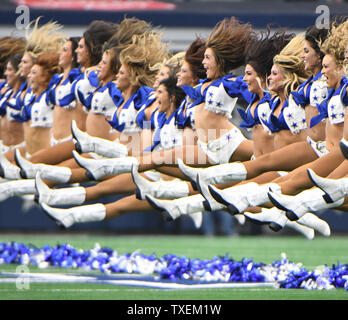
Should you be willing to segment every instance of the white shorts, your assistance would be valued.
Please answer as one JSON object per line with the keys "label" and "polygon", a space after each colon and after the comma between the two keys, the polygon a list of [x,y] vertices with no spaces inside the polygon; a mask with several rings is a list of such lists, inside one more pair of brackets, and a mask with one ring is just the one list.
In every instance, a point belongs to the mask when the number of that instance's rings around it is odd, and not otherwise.
{"label": "white shorts", "polygon": [[144,172],[143,172],[146,177],[152,181],[159,181],[161,178],[161,173],[159,171],[153,170],[149,170]]}
{"label": "white shorts", "polygon": [[320,141],[316,142],[313,140],[308,136],[307,137],[307,141],[310,145],[319,158],[320,158],[328,153],[327,149],[326,148],[326,142],[324,141]]}
{"label": "white shorts", "polygon": [[51,139],[51,146],[54,146],[61,143],[72,140],[72,136],[71,135],[65,138],[59,139],[58,140],[56,139],[52,136]]}
{"label": "white shorts", "polygon": [[201,142],[203,141],[198,141],[198,145],[208,157],[210,161],[214,164],[219,164],[228,163],[231,157],[236,150],[243,141],[247,140],[238,128],[234,128],[228,132],[217,139],[216,140],[212,140],[207,143]]}
{"label": "white shorts", "polygon": [[2,143],[1,144],[1,152],[4,153],[9,152],[7,151],[13,150],[17,148],[25,147],[26,146],[26,142],[24,141],[16,145],[7,146]]}

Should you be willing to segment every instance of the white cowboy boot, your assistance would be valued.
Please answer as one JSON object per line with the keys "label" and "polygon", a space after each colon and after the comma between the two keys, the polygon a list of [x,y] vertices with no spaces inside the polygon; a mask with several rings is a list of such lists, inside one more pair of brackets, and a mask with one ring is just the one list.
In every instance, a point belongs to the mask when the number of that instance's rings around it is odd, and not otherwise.
{"label": "white cowboy boot", "polygon": [[77,126],[74,119],[71,126],[72,132],[73,139],[74,137],[75,148],[78,153],[86,153],[93,152],[99,155],[110,158],[114,158],[125,157],[129,154],[126,146],[122,144],[117,141],[111,141],[109,140],[91,136],[87,133],[80,130]]}
{"label": "white cowboy boot", "polygon": [[13,164],[5,157],[3,153],[0,152],[0,176],[6,179],[11,180],[19,180],[21,179],[20,172],[20,168],[17,166]]}
{"label": "white cowboy boot", "polygon": [[73,149],[73,156],[78,164],[87,171],[86,176],[91,180],[98,180],[103,177],[107,175],[116,175],[124,173],[130,173],[133,165],[139,166],[138,160],[134,157],[113,158],[93,159],[89,159],[82,157]]}
{"label": "white cowboy boot", "polygon": [[244,215],[251,220],[256,223],[263,224],[268,224],[270,229],[276,232],[280,231],[286,224],[288,220],[284,212],[275,207],[273,207],[269,209],[267,208],[262,208],[260,213],[255,213],[245,212]]}
{"label": "white cowboy boot", "polygon": [[[261,213],[254,214],[246,213],[245,212],[245,216],[256,222],[269,224],[269,228],[274,231],[278,231],[282,229],[289,221],[286,216],[285,212],[275,207],[268,209],[262,208]],[[310,213],[306,213],[299,219],[296,222],[306,227],[311,228],[319,232],[325,236],[330,236],[330,228],[328,224],[323,220],[319,218],[315,215]]]}
{"label": "white cowboy boot", "polygon": [[188,215],[192,220],[194,224],[194,225],[198,230],[202,225],[203,220],[203,216],[202,212],[195,212],[197,213],[192,213]]}
{"label": "white cowboy boot", "polygon": [[56,181],[60,183],[65,183],[69,182],[72,173],[70,168],[53,165],[49,165],[40,163],[33,163],[29,161],[22,156],[17,149],[15,152],[15,160],[17,164],[20,169],[20,174],[23,179],[35,179],[36,174],[40,171],[41,178],[49,180]]}
{"label": "white cowboy boot", "polygon": [[272,210],[273,208],[269,209],[263,208],[261,209],[261,213],[256,213],[245,212],[244,215],[254,222],[258,224],[268,224],[271,230],[277,232],[281,230],[284,226],[295,230],[304,235],[307,239],[311,240],[314,239],[315,234],[314,229],[300,224],[297,222],[290,221],[284,219],[284,215],[279,217],[277,210]]}
{"label": "white cowboy boot", "polygon": [[348,195],[348,178],[334,179],[324,178],[319,176],[311,169],[307,169],[308,174],[310,178],[314,185],[321,189],[324,193],[323,198],[328,203],[333,203],[343,198]]}
{"label": "white cowboy boot", "polygon": [[327,223],[327,222],[321,219],[315,215],[311,213],[308,212],[305,214],[299,219],[296,222],[304,226],[306,226],[315,230],[328,238],[331,234],[330,226]]}
{"label": "white cowboy boot", "polygon": [[295,221],[290,221],[288,220],[285,227],[287,227],[295,230],[302,234],[309,240],[313,240],[315,236],[315,233],[313,229],[300,224]]}
{"label": "white cowboy boot", "polygon": [[[182,215],[190,214],[198,212],[201,212],[205,210],[203,203],[205,201],[204,197],[200,194],[190,196],[176,199],[172,200],[164,200],[155,198],[150,195],[146,195],[146,200],[156,209],[162,212],[167,220],[174,220],[178,218]],[[222,205],[220,209],[224,209]]]}
{"label": "white cowboy boot", "polygon": [[235,214],[234,217],[237,221],[239,224],[244,225],[246,220],[244,214]]}
{"label": "white cowboy boot", "polygon": [[295,221],[302,217],[305,213],[310,212],[316,212],[320,210],[330,208],[337,207],[343,203],[344,199],[339,200],[333,203],[328,204],[324,199],[323,196],[324,195],[323,191],[318,188],[314,188],[303,191],[295,196],[284,195],[280,193],[275,193],[271,191],[268,194],[269,198],[274,205],[278,208],[286,212],[286,215],[290,221]]}
{"label": "white cowboy boot", "polygon": [[[196,180],[198,189],[201,194],[206,199],[203,203],[204,207],[206,211],[212,211],[221,210],[221,206],[222,207],[226,210],[225,205],[224,203],[220,203],[214,199],[209,189],[209,185],[204,182],[201,182],[201,171],[197,176]],[[239,213],[237,212],[231,212],[228,207],[227,209],[230,214],[232,214]]]}
{"label": "white cowboy boot", "polygon": [[136,191],[136,195],[137,199],[141,200],[145,200],[145,196],[148,194],[158,199],[173,199],[185,197],[189,195],[189,188],[187,182],[179,179],[176,179],[168,181],[161,180],[153,182],[148,180],[139,174],[137,166],[132,166],[132,177],[134,182],[137,187]]}
{"label": "white cowboy boot", "polygon": [[262,185],[252,182],[228,188],[222,190],[212,185],[208,186],[211,195],[216,201],[225,205],[231,214],[242,213],[249,207],[261,205],[269,201],[268,195],[268,191],[271,189],[278,192],[280,189],[279,185],[273,183],[269,183]]}
{"label": "white cowboy boot", "polygon": [[7,182],[1,183],[0,186],[0,201],[3,201],[11,197],[18,196],[26,195],[29,194],[33,194],[36,192],[35,185],[35,180],[31,179],[24,179],[20,180],[15,180]]}
{"label": "white cowboy boot", "polygon": [[35,184],[37,193],[35,196],[35,201],[39,203],[42,202],[47,204],[51,206],[68,205],[80,205],[84,203],[86,199],[86,189],[83,187],[74,187],[66,188],[50,189],[42,180],[39,173],[36,174]]}
{"label": "white cowboy boot", "polygon": [[95,222],[104,220],[106,216],[106,207],[102,204],[96,204],[81,206],[65,209],[57,208],[53,208],[44,203],[39,203],[44,212],[48,217],[56,222],[58,226],[65,228],[70,228],[73,224],[78,223]]}
{"label": "white cowboy boot", "polygon": [[180,159],[177,160],[179,169],[181,170],[183,174],[189,178],[191,182],[194,189],[197,190],[196,179],[199,172],[201,180],[208,184],[215,184],[213,185],[235,181],[242,181],[246,179],[247,173],[245,166],[241,163],[238,162],[216,165],[205,168],[197,168],[188,166]]}

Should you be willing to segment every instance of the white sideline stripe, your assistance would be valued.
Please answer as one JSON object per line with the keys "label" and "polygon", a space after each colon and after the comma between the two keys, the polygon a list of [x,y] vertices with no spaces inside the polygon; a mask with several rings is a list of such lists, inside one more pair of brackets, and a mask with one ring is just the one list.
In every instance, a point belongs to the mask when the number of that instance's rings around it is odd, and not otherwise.
{"label": "white sideline stripe", "polygon": [[45,273],[17,274],[19,273],[2,273],[5,277],[0,277],[0,283],[16,283],[19,277],[27,280],[32,283],[87,283],[104,284],[126,286],[132,286],[153,288],[162,289],[197,289],[220,288],[240,288],[265,287],[274,287],[273,283],[222,283],[186,284],[166,282],[136,280],[108,279],[98,279],[97,277],[89,276],[79,276],[67,274]]}

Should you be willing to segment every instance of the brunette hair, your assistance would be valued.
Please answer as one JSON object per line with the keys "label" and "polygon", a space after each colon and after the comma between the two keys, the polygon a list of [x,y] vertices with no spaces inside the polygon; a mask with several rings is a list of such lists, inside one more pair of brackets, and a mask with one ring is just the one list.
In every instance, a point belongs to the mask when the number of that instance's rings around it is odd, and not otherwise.
{"label": "brunette hair", "polygon": [[205,79],[206,77],[206,73],[204,68],[202,62],[204,58],[204,53],[206,49],[206,42],[203,38],[197,37],[191,44],[189,47],[186,51],[185,56],[185,60],[190,66],[191,70],[195,77],[199,79]]}
{"label": "brunette hair", "polygon": [[314,25],[307,28],[305,34],[305,40],[307,40],[310,44],[313,49],[320,55],[320,59],[322,60],[325,54],[321,49],[321,46],[327,37],[329,32],[329,29],[323,28],[319,29]]}
{"label": "brunette hair", "polygon": [[272,36],[269,27],[265,32],[261,32],[258,39],[255,39],[251,44],[248,49],[245,60],[245,64],[248,64],[252,66],[260,78],[266,80],[267,76],[270,74],[273,63],[273,59],[275,55],[279,53],[290,41],[294,37],[293,33],[289,34],[282,30],[275,32]]}
{"label": "brunette hair", "polygon": [[114,23],[101,20],[95,20],[89,25],[87,29],[83,34],[88,51],[90,55],[90,61],[92,66],[97,65],[101,59],[103,46],[113,35],[118,29],[119,25]]}
{"label": "brunette hair", "polygon": [[237,18],[233,17],[229,18],[226,18],[219,22],[217,24],[213,29],[206,43],[207,47],[212,49],[215,55],[216,60],[220,70],[221,75],[225,75],[234,70],[244,65],[246,55],[250,42],[254,39],[256,35],[249,23],[241,24]]}
{"label": "brunette hair", "polygon": [[182,88],[178,86],[177,85],[177,77],[173,75],[168,76],[170,77],[164,79],[160,81],[159,85],[161,85],[161,84],[165,86],[169,96],[174,96],[175,98],[175,107],[178,108],[185,97],[186,95]]}
{"label": "brunette hair", "polygon": [[81,37],[71,37],[67,40],[71,42],[72,46],[72,53],[73,57],[72,68],[74,68],[78,67],[77,57],[76,50],[78,46],[79,40],[80,42]]}
{"label": "brunette hair", "polygon": [[59,73],[62,71],[58,64],[59,58],[59,54],[54,52],[46,52],[48,53],[43,53],[39,55],[36,59],[35,64],[40,66],[43,70],[43,72],[46,77],[47,81],[47,86],[51,79],[54,74]]}
{"label": "brunette hair", "polygon": [[26,46],[26,39],[24,38],[19,38],[11,36],[7,36],[0,38],[0,77],[2,77],[4,72],[5,66],[8,59],[15,55],[19,54],[23,54],[24,51]]}

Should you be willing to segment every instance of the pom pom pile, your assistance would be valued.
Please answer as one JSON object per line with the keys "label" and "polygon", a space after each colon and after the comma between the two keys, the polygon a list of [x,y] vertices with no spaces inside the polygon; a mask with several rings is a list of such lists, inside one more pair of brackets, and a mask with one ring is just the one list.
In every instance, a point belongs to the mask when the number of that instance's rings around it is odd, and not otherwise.
{"label": "pom pom pile", "polygon": [[0,243],[0,264],[17,264],[37,267],[43,269],[50,267],[72,268],[87,271],[98,270],[103,273],[108,274],[124,273],[129,274],[154,275],[160,280],[181,281],[188,280],[201,283],[273,283],[276,288],[318,290],[340,288],[348,289],[348,265],[337,264],[331,267],[325,266],[318,267],[313,270],[307,270],[302,264],[290,262],[283,252],[281,259],[270,264],[256,263],[251,259],[244,258],[240,261],[236,261],[228,256],[217,256],[210,260],[192,259],[171,254],[167,254],[162,257],[158,257],[154,254],[150,255],[145,255],[136,251],[132,253],[121,255],[112,249],[101,246],[97,244],[90,250],[77,249],[68,244],[61,244],[53,247],[46,245],[41,248],[14,242]]}

